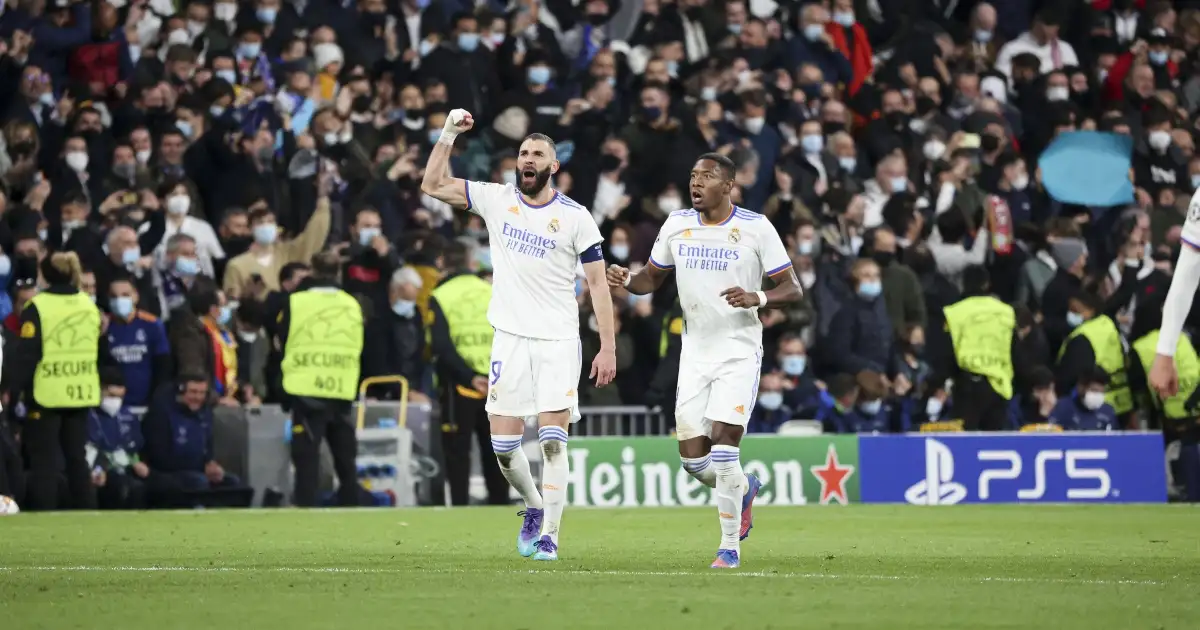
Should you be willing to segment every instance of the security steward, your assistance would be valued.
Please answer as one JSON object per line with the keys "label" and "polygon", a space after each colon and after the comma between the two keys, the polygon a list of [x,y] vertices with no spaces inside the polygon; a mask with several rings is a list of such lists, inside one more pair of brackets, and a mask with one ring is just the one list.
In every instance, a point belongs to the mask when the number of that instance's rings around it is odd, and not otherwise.
{"label": "security steward", "polygon": [[1068,395],[1071,389],[1085,371],[1096,365],[1110,375],[1104,401],[1113,407],[1121,424],[1127,427],[1134,405],[1128,379],[1125,343],[1114,321],[1103,313],[1104,301],[1093,292],[1081,289],[1068,298],[1068,324],[1072,324],[1073,328],[1060,349],[1057,360],[1056,381],[1060,396]]}
{"label": "security steward", "polygon": [[1137,327],[1142,329],[1143,324],[1151,330],[1136,340],[1132,345],[1138,361],[1131,363],[1129,372],[1130,386],[1133,391],[1145,391],[1152,400],[1155,412],[1150,425],[1152,429],[1162,428],[1165,443],[1180,442],[1181,449],[1176,480],[1184,483],[1188,502],[1200,502],[1200,419],[1200,415],[1191,404],[1200,383],[1200,359],[1188,335],[1181,335],[1177,342],[1175,358],[1179,386],[1176,395],[1163,400],[1148,386],[1146,377],[1154,361],[1161,323],[1161,299],[1154,307],[1153,313],[1139,307],[1135,320]]}
{"label": "security steward", "polygon": [[471,467],[471,439],[476,438],[481,454],[481,463],[490,505],[505,505],[509,503],[509,486],[493,453],[488,416],[485,409],[491,349],[494,331],[486,316],[492,293],[492,285],[477,274],[476,264],[469,248],[462,243],[452,242],[444,252],[445,268],[452,270],[431,293],[429,307],[432,318],[430,344],[436,358],[444,416],[443,425],[443,453],[452,505],[469,505],[469,483]]}
{"label": "security steward", "polygon": [[[946,323],[944,330],[936,334],[949,335],[949,343],[938,344],[946,349],[942,356],[932,358],[933,374],[929,382],[937,387],[952,379],[953,387],[949,393],[952,401],[952,418],[963,420],[963,429],[969,431],[997,431],[1010,429],[1009,410],[1014,390],[1015,366],[1021,366],[1019,341],[1015,333],[1016,317],[1012,307],[989,294],[990,288],[988,273],[983,267],[973,266],[965,269],[963,275],[963,298],[943,309]],[[944,399],[946,392],[938,391],[934,395]]]}
{"label": "security steward", "polygon": [[305,508],[318,505],[320,446],[323,440],[328,440],[339,485],[337,499],[341,506],[359,505],[359,487],[356,474],[357,438],[350,412],[358,392],[362,351],[364,343],[364,316],[360,302],[339,287],[340,258],[334,252],[320,252],[312,258],[312,275],[292,293],[278,316],[279,346],[283,348],[282,380],[292,414],[291,454],[295,471],[294,504]]}
{"label": "security steward", "polygon": [[81,265],[75,252],[63,252],[47,257],[40,264],[41,274],[50,287],[35,296],[21,314],[19,332],[15,347],[9,350],[5,376],[5,391],[13,408],[17,400],[23,400],[27,410],[22,436],[30,471],[28,482],[27,503],[31,509],[51,510],[59,508],[60,466],[64,464],[72,507],[79,509],[96,509],[96,496],[85,451],[88,411],[98,406],[101,399],[99,368],[101,362],[110,363],[106,340],[101,334],[101,316],[89,295],[80,291]]}

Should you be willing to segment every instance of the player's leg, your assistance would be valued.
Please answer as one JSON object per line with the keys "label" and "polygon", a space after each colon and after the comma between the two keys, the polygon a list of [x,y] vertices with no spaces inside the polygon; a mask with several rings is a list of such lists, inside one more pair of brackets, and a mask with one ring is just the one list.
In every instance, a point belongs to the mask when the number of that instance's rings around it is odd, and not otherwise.
{"label": "player's leg", "polygon": [[534,355],[535,392],[538,412],[539,440],[543,456],[542,491],[545,507],[545,515],[535,560],[556,560],[563,512],[565,506],[569,473],[568,438],[568,425],[579,419],[577,390],[580,379],[582,356],[580,342],[576,340],[530,340],[531,347],[535,348]]}
{"label": "player's leg", "polygon": [[543,501],[532,475],[529,462],[522,448],[525,416],[534,413],[533,387],[528,340],[496,330],[494,338],[491,359],[488,396],[485,408],[489,415],[492,448],[501,471],[510,484],[521,496],[527,508],[519,514],[525,518],[518,535],[518,551],[525,557],[533,554],[543,520]]}
{"label": "player's leg", "polygon": [[705,365],[695,361],[681,359],[675,408],[676,428],[681,465],[687,473],[711,489],[716,487],[716,472],[712,464],[710,454],[712,443],[709,436],[710,424],[705,418],[705,413],[708,403],[711,379]]}
{"label": "player's leg", "polygon": [[733,568],[740,565],[740,541],[748,535],[751,524],[751,506],[760,486],[757,479],[744,473],[740,460],[740,443],[756,397],[761,364],[761,351],[754,358],[725,364],[714,382],[705,416],[712,421],[711,432],[712,445],[711,456],[717,479],[716,488],[717,504],[722,535],[717,557],[712,566],[716,568]]}

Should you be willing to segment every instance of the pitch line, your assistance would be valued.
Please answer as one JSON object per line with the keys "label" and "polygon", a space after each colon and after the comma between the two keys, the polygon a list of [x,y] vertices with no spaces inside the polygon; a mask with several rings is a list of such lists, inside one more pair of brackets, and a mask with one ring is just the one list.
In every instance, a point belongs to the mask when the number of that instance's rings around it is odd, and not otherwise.
{"label": "pitch line", "polygon": [[102,573],[106,572],[185,573],[288,573],[311,574],[402,574],[423,573],[446,574],[534,575],[606,576],[625,577],[702,577],[723,576],[733,578],[747,578],[828,581],[930,581],[970,583],[1059,584],[1066,585],[1123,585],[1148,586],[1187,585],[1186,581],[1164,580],[1063,578],[1049,578],[1008,576],[946,577],[918,575],[846,574],[811,572],[699,571],[654,571],[565,569],[561,570],[502,570],[443,568],[418,568],[292,567],[215,566],[207,567],[168,566],[64,566],[0,567],[0,573],[57,572]]}

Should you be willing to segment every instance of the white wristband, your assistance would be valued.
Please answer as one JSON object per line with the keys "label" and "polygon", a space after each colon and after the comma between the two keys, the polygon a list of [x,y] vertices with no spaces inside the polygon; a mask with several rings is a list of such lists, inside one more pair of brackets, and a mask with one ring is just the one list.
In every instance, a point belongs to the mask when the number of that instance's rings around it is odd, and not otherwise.
{"label": "white wristband", "polygon": [[764,291],[758,291],[755,293],[758,299],[758,306],[761,308],[767,304],[767,297]]}
{"label": "white wristband", "polygon": [[438,139],[438,143],[448,146],[453,146],[455,138],[458,134],[458,132],[447,129],[443,129]]}
{"label": "white wristband", "polygon": [[623,284],[624,287],[628,288],[631,283],[632,279],[632,274],[627,274]]}

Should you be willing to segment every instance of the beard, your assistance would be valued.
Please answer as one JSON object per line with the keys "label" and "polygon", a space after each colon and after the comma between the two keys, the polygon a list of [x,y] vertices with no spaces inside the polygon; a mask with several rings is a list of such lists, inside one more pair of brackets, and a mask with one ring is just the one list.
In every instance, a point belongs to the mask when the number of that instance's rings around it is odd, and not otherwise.
{"label": "beard", "polygon": [[534,180],[531,184],[525,185],[525,174],[519,167],[516,168],[517,180],[517,186],[521,193],[529,197],[533,197],[540,193],[548,184],[551,176],[550,166],[536,173]]}

